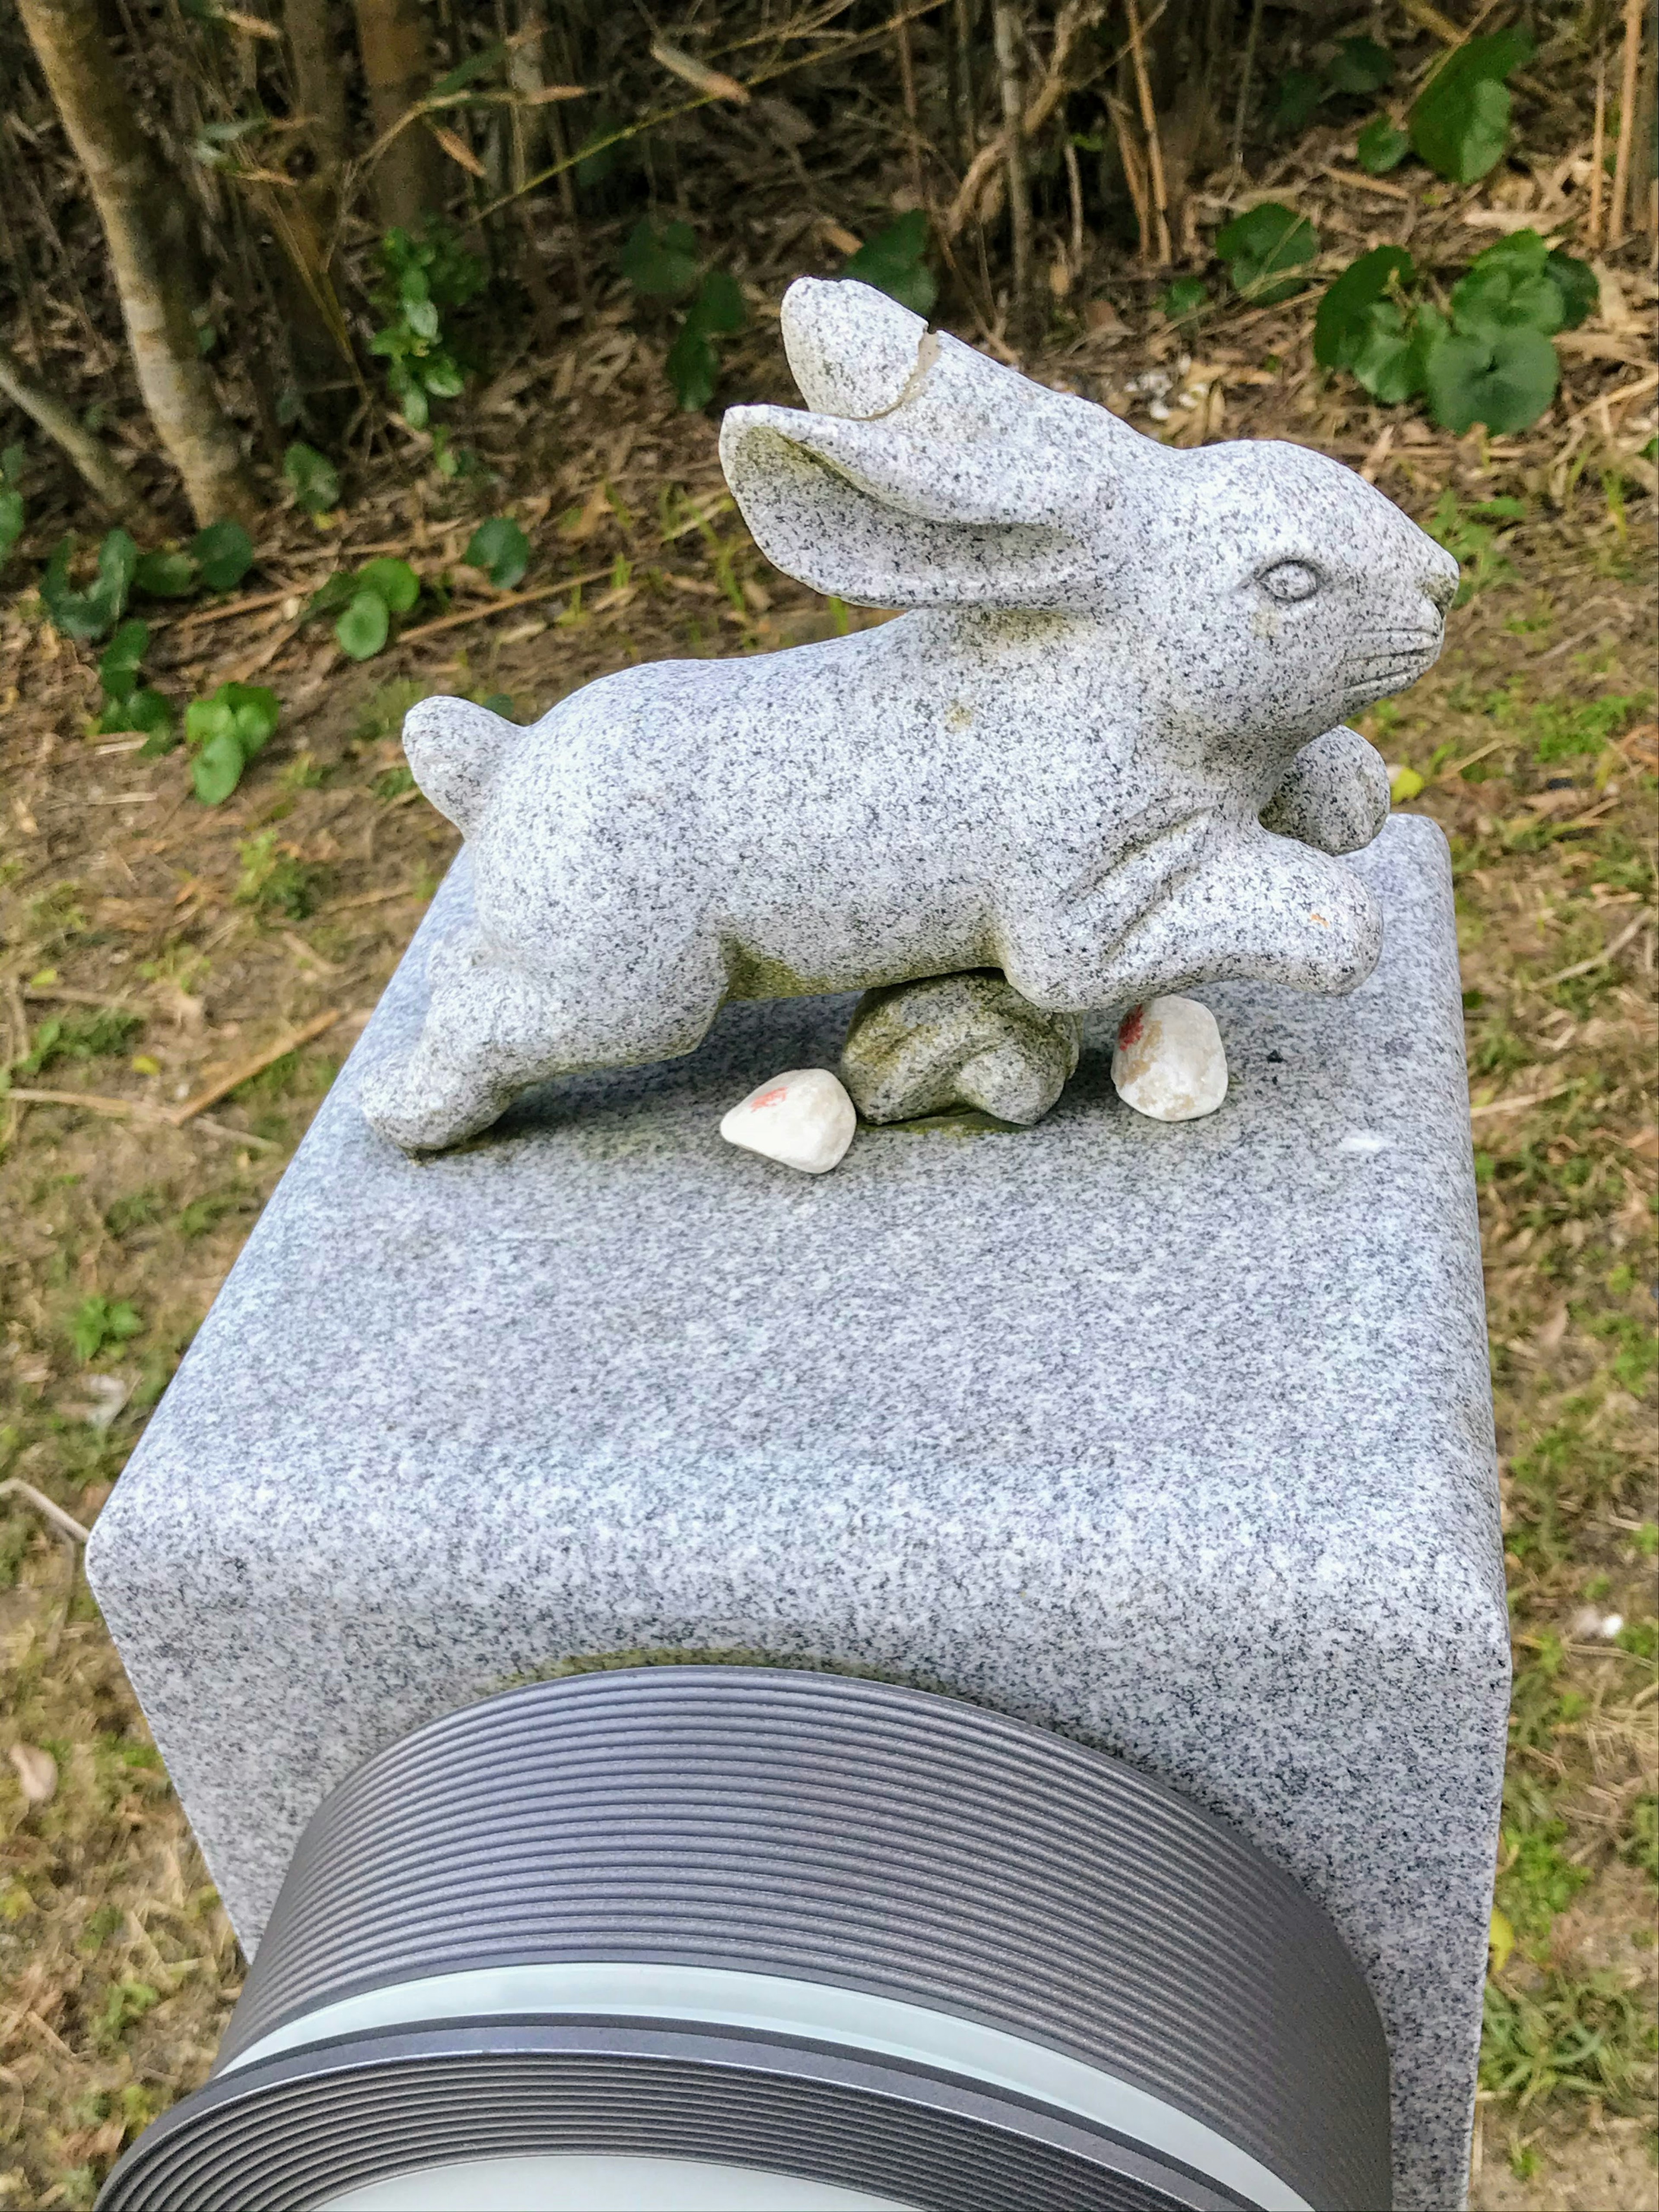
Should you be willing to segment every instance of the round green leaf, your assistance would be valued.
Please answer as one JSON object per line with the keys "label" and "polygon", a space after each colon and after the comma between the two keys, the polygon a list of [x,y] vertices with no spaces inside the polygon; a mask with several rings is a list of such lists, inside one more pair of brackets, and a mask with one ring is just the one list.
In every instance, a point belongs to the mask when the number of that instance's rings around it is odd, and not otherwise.
{"label": "round green leaf", "polygon": [[1171,283],[1158,303],[1161,311],[1168,320],[1173,322],[1182,320],[1197,313],[1208,303],[1209,295],[1207,287],[1201,278],[1188,275],[1176,279]]}
{"label": "round green leaf", "polygon": [[404,304],[404,317],[408,328],[419,338],[428,341],[437,338],[440,326],[439,313],[436,305],[428,299]]}
{"label": "round green leaf", "polygon": [[1503,79],[1532,56],[1533,42],[1524,31],[1511,28],[1471,39],[1449,56],[1413,105],[1408,119],[1412,147],[1430,167],[1453,182],[1469,184],[1487,173],[1501,157],[1507,145],[1510,100]]}
{"label": "round green leaf", "polygon": [[436,397],[448,398],[459,397],[463,390],[465,380],[461,369],[450,356],[441,354],[422,363],[420,372],[422,380],[427,392]]}
{"label": "round green leaf", "polygon": [[250,757],[262,749],[276,729],[280,711],[276,693],[267,688],[230,683],[221,688],[221,694],[231,712],[235,733],[246,756]]}
{"label": "round green leaf", "polygon": [[1508,329],[1529,328],[1550,335],[1560,327],[1565,308],[1561,293],[1547,273],[1528,273],[1519,262],[1486,264],[1478,261],[1452,290],[1450,302],[1454,324],[1462,334],[1492,337]]}
{"label": "round green leaf", "polygon": [[1370,309],[1389,293],[1391,286],[1407,287],[1414,283],[1416,271],[1411,255],[1402,247],[1384,245],[1360,257],[1333,283],[1321,301],[1316,320],[1314,346],[1316,362],[1326,368],[1352,368],[1358,353],[1371,335]]}
{"label": "round green leaf", "polygon": [[406,562],[385,556],[368,562],[357,572],[356,585],[358,592],[367,590],[379,594],[392,614],[402,616],[410,611],[419,596],[420,584],[415,571]]}
{"label": "round green leaf", "polygon": [[482,523],[472,534],[464,556],[466,564],[484,570],[496,586],[510,590],[521,580],[528,567],[529,543],[522,529],[509,518],[496,517]]}
{"label": "round green leaf", "polygon": [[9,486],[0,487],[0,563],[3,562],[21,535],[24,526],[25,510],[21,494]]}
{"label": "round green leaf", "polygon": [[1396,128],[1386,115],[1377,115],[1359,131],[1357,146],[1357,159],[1361,168],[1373,175],[1385,174],[1398,166],[1410,149],[1411,142],[1407,133]]}
{"label": "round green leaf", "polygon": [[254,562],[254,548],[246,528],[235,521],[222,521],[210,525],[197,533],[189,548],[198,566],[203,581],[212,591],[228,592],[239,585]]}
{"label": "round green leaf", "polygon": [[195,588],[198,579],[197,563],[186,554],[177,550],[149,553],[140,558],[134,576],[134,588],[149,597],[180,598],[187,596]]}
{"label": "round green leaf", "polygon": [[695,234],[688,224],[678,222],[659,228],[647,217],[637,223],[622,251],[621,269],[624,279],[636,291],[647,296],[676,299],[690,292],[696,281],[699,259]]}
{"label": "round green leaf", "polygon": [[925,258],[929,237],[927,213],[921,209],[909,210],[856,251],[843,265],[842,275],[869,284],[917,313],[929,314],[938,298],[938,281]]}
{"label": "round green leaf", "polygon": [[1278,84],[1269,127],[1279,134],[1297,135],[1305,129],[1326,96],[1326,85],[1317,75],[1304,70],[1291,69]]}
{"label": "round green leaf", "polygon": [[427,428],[430,413],[429,401],[423,386],[403,362],[396,361],[388,372],[388,381],[405,421],[410,428],[418,430]]}
{"label": "round green leaf", "polygon": [[118,704],[127,700],[137,688],[140,666],[151,639],[149,624],[136,617],[120,623],[98,663],[98,678],[107,699]]}
{"label": "round green leaf", "polygon": [[1386,87],[1394,79],[1395,65],[1391,52],[1376,41],[1363,36],[1350,36],[1340,40],[1327,70],[1328,82],[1334,90],[1357,95],[1372,94]]}
{"label": "round green leaf", "polygon": [[719,356],[710,339],[688,324],[680,332],[668,355],[665,366],[669,380],[683,410],[692,412],[706,406],[714,395],[719,375]]}
{"label": "round green leaf", "polygon": [[1548,253],[1545,270],[1562,295],[1562,329],[1578,328],[1599,301],[1599,283],[1590,265],[1558,249]]}
{"label": "round green leaf", "polygon": [[204,804],[216,806],[229,797],[240,782],[246,763],[243,749],[234,732],[227,729],[209,741],[191,760],[191,781],[197,797]]}
{"label": "round green leaf", "polygon": [[1318,250],[1317,236],[1311,225],[1284,204],[1267,201],[1234,219],[1215,236],[1215,251],[1229,263],[1229,273],[1237,291],[1259,304],[1273,304],[1291,297],[1304,288],[1306,279],[1285,273],[1314,258]]}
{"label": "round green leaf", "polygon": [[173,749],[179,742],[173,726],[172,709],[165,696],[152,688],[141,688],[133,693],[125,704],[126,727],[144,735],[148,742],[141,750],[141,757],[149,758]]}
{"label": "round green leaf", "polygon": [[687,322],[706,334],[730,334],[743,328],[747,319],[747,307],[739,285],[727,270],[712,269],[704,277],[687,313]]}
{"label": "round green leaf", "polygon": [[335,623],[335,635],[343,651],[349,657],[359,661],[373,657],[384,647],[389,631],[390,618],[386,602],[374,590],[361,590]]}
{"label": "round green leaf", "polygon": [[1438,425],[1460,436],[1479,421],[1495,434],[1510,434],[1528,428],[1540,417],[1554,397],[1559,377],[1559,362],[1551,339],[1534,329],[1522,327],[1503,330],[1492,337],[1466,336],[1455,331],[1444,333],[1426,350],[1423,373],[1431,412]]}
{"label": "round green leaf", "polygon": [[185,731],[186,741],[193,746],[204,746],[222,737],[235,737],[233,711],[224,696],[225,687],[221,686],[218,690],[206,698],[191,702],[185,711]]}
{"label": "round green leaf", "polygon": [[337,505],[340,495],[340,479],[332,464],[322,454],[307,444],[297,441],[289,445],[284,454],[283,473],[299,506],[312,514],[325,513]]}
{"label": "round green leaf", "polygon": [[1421,388],[1421,375],[1412,337],[1399,305],[1389,300],[1375,301],[1367,311],[1365,332],[1348,365],[1361,385],[1385,404],[1401,404]]}

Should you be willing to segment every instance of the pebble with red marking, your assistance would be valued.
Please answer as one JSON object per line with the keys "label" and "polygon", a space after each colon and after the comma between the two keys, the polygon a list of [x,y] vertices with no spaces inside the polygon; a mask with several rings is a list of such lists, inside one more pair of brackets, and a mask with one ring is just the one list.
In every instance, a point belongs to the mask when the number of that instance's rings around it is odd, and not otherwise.
{"label": "pebble with red marking", "polygon": [[1157,997],[1133,1008],[1121,1024],[1112,1060],[1111,1076],[1120,1097],[1138,1113],[1166,1122],[1203,1117],[1215,1111],[1226,1097],[1228,1078],[1225,1054],[1216,1020],[1208,1007],[1193,999],[1168,995]]}
{"label": "pebble with red marking", "polygon": [[835,1168],[845,1155],[856,1129],[856,1112],[848,1093],[835,1074],[825,1069],[789,1070],[759,1085],[726,1115],[720,1124],[720,1135],[732,1144],[809,1174],[823,1174]]}

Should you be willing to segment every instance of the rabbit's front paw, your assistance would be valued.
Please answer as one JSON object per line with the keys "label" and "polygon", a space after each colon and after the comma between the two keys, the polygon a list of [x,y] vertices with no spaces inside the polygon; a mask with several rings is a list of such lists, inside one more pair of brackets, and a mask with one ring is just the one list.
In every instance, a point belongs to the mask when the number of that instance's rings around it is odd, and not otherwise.
{"label": "rabbit's front paw", "polygon": [[1357,731],[1340,726],[1310,742],[1297,755],[1261,818],[1263,828],[1333,855],[1356,851],[1370,844],[1380,832],[1390,809],[1389,774],[1380,755]]}
{"label": "rabbit's front paw", "polygon": [[1045,1012],[1032,1006],[997,971],[985,969],[928,979],[867,993],[854,1012],[840,1063],[842,1079],[866,1121],[886,1123],[970,1106],[1009,1123],[1030,1127],[1050,1109],[1078,1063],[1082,1024],[1076,1015]]}

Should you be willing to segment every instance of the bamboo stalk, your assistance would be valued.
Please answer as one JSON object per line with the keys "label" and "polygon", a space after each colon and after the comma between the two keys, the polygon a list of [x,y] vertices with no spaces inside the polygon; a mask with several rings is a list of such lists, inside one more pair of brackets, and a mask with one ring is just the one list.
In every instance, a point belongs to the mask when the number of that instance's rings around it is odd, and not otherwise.
{"label": "bamboo stalk", "polygon": [[912,190],[919,204],[925,204],[921,137],[911,26],[908,19],[900,21],[894,32],[907,133],[907,147]]}
{"label": "bamboo stalk", "polygon": [[1254,0],[1240,71],[1238,96],[1236,105],[1231,148],[1231,167],[1236,175],[1242,173],[1243,142],[1247,124],[1251,83],[1264,7],[1264,0]]}
{"label": "bamboo stalk", "polygon": [[1082,182],[1076,148],[1068,133],[1063,140],[1062,153],[1066,172],[1071,221],[1070,253],[1073,278],[1080,271],[1084,259],[1086,238]]}
{"label": "bamboo stalk", "polygon": [[1136,0],[1124,0],[1131,54],[1146,145],[1158,264],[1167,266],[1173,256],[1168,219],[1168,200],[1159,130],[1146,63],[1143,35]]}
{"label": "bamboo stalk", "polygon": [[1606,100],[1606,74],[1604,52],[1598,51],[1595,72],[1594,115],[1590,161],[1590,194],[1587,221],[1587,242],[1593,251],[1601,246],[1604,189]]}
{"label": "bamboo stalk", "polygon": [[1628,189],[1637,104],[1638,77],[1644,0],[1626,0],[1620,93],[1620,111],[1608,232],[1608,244],[1615,247],[1623,243],[1626,234]]}
{"label": "bamboo stalk", "polygon": [[1020,66],[1021,21],[1014,0],[994,0],[994,33],[1003,115],[1011,238],[1011,292],[1009,330],[1016,351],[1022,351],[1029,337],[1031,319],[1032,218],[1025,155],[1024,90]]}
{"label": "bamboo stalk", "polygon": [[1106,94],[1106,105],[1111,117],[1125,178],[1135,213],[1139,234],[1138,258],[1144,265],[1151,263],[1152,246],[1152,213],[1145,171],[1133,137],[1133,124],[1125,103],[1114,94]]}
{"label": "bamboo stalk", "polygon": [[969,0],[954,0],[951,20],[953,34],[951,50],[953,64],[955,104],[960,158],[964,170],[973,158],[976,136],[976,126],[972,65],[972,33],[969,11]]}

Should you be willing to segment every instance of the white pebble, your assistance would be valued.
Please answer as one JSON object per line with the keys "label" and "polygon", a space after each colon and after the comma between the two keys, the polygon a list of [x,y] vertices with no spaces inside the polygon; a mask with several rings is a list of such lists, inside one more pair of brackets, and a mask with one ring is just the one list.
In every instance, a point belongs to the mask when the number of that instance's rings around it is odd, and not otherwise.
{"label": "white pebble", "polygon": [[1111,1069],[1114,1084],[1126,1103],[1146,1116],[1164,1121],[1182,1121],[1214,1113],[1226,1097],[1228,1078],[1224,1050],[1214,1016],[1202,1003],[1181,996],[1160,996],[1131,1010],[1120,1026]]}
{"label": "white pebble", "polygon": [[729,1142],[809,1174],[823,1174],[836,1167],[847,1152],[856,1129],[856,1112],[848,1093],[834,1073],[823,1069],[788,1070],[758,1086],[723,1117],[719,1132]]}

